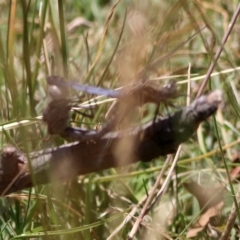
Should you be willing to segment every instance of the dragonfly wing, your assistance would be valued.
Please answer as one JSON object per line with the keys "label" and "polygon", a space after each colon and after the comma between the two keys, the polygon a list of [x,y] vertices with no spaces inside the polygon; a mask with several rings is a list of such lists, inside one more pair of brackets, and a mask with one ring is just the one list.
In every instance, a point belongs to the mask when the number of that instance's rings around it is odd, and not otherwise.
{"label": "dragonfly wing", "polygon": [[120,91],[117,90],[107,89],[99,87],[91,86],[77,83],[73,82],[66,82],[67,86],[69,86],[74,89],[85,92],[91,94],[98,95],[102,95],[113,98],[119,98],[120,96]]}
{"label": "dragonfly wing", "polygon": [[49,76],[51,77],[47,77],[47,82],[49,85],[64,86],[72,88],[76,90],[85,92],[91,94],[98,95],[102,95],[113,98],[117,98],[121,97],[121,93],[119,90],[115,90],[107,89],[99,87],[91,86],[77,83],[68,81],[68,82],[63,79],[62,77],[54,76]]}

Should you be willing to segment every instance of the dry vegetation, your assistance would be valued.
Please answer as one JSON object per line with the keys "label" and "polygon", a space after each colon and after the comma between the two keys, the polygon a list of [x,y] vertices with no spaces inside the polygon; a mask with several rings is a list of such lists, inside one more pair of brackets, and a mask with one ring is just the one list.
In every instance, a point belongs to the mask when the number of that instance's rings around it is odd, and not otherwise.
{"label": "dry vegetation", "polygon": [[[0,2],[0,61],[1,147],[10,144],[27,153],[63,144],[64,140],[59,137],[49,137],[46,127],[39,118],[47,102],[47,90],[46,77],[53,74],[76,80],[83,83],[110,88],[116,88],[145,79],[159,85],[163,85],[170,79],[174,79],[182,96],[174,101],[174,108],[161,106],[161,115],[167,115],[186,104],[188,95],[193,102],[225,34],[239,3],[235,0],[191,1],[184,0],[120,1],[101,0],[47,1],[5,0]],[[232,30],[204,91],[222,89],[224,93],[225,103],[222,109],[213,117],[201,125],[194,136],[182,145],[175,157],[178,161],[175,169],[170,169],[174,156],[162,157],[149,163],[141,163],[81,176],[70,181],[40,186],[16,193],[0,199],[0,239],[128,239],[218,239],[223,234],[232,205],[237,203],[236,195],[239,177],[239,128],[240,104],[239,65],[240,47],[239,36],[240,27],[239,18]],[[100,97],[94,100],[98,105],[93,109],[84,111],[88,114],[94,113],[92,119],[74,112],[71,119],[73,124],[90,129],[101,127],[111,103]],[[141,110],[140,117],[135,118],[136,124],[144,123],[154,118],[155,106],[150,104]],[[121,143],[116,151],[121,166],[121,161],[128,161],[132,143]],[[236,224],[229,228],[232,236],[239,236],[238,224],[240,218],[236,218]],[[82,94],[80,100],[88,105],[89,96]],[[236,213],[240,216],[238,206]]]}

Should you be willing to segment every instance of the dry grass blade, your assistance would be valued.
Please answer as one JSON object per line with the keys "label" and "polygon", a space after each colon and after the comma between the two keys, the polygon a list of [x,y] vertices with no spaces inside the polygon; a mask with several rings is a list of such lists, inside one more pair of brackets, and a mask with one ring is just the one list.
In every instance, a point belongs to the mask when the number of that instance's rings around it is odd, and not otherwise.
{"label": "dry grass blade", "polygon": [[219,46],[218,50],[217,50],[212,63],[211,64],[207,72],[205,79],[204,79],[202,84],[198,92],[197,97],[199,97],[203,92],[211,75],[216,64],[220,56],[225,44],[226,43],[229,36],[236,22],[238,17],[239,17],[240,11],[240,4],[239,4],[232,18],[227,31],[224,35],[222,40],[222,44],[223,45]]}
{"label": "dry grass blade", "polygon": [[[135,230],[133,239],[186,238],[189,233],[200,239],[220,238],[223,224],[211,222],[211,216],[227,218],[234,199],[239,177],[238,162],[232,161],[233,156],[239,155],[239,98],[239,23],[236,19],[239,11],[239,3],[233,0],[227,1],[132,1],[86,1],[20,1],[12,0],[9,4],[0,0],[1,27],[0,42],[0,107],[2,156],[0,160],[0,193],[6,196],[0,199],[1,219],[1,239],[45,238],[49,237],[79,239],[126,239],[131,230]],[[196,181],[199,188],[211,193],[210,183],[228,186],[224,192],[223,211],[219,214],[216,210],[203,216],[195,195],[186,190],[183,183]],[[55,102],[47,104],[46,76],[63,76],[67,79],[77,79],[84,90],[92,90],[109,95],[94,97],[89,104],[89,95],[65,87],[53,89]],[[174,174],[162,176],[167,181],[158,183],[165,168],[166,154],[176,152],[178,146],[184,142]],[[240,235],[235,223],[240,201],[236,200],[223,236]],[[181,110],[181,106],[185,105],[185,94],[191,99],[201,95],[208,81],[212,94],[199,97],[191,104]],[[216,111],[222,99],[222,92],[214,89],[222,89],[226,103],[215,118],[204,121]],[[113,99],[106,98],[111,95],[117,97],[114,110],[105,118],[106,114]],[[49,132],[55,134],[49,137],[46,125],[42,123],[42,112],[47,107],[43,117],[48,123]],[[79,142],[66,144],[66,136],[74,136]],[[202,228],[194,229],[194,224],[199,218],[203,223]],[[235,180],[227,179],[227,174],[236,173]],[[172,78],[177,89],[171,88]],[[151,190],[162,184],[158,191]],[[93,118],[88,118],[90,111]],[[17,193],[8,196],[12,191]],[[117,90],[122,86],[123,91]],[[75,111],[80,110],[84,115]],[[65,93],[70,95],[62,97]]]}

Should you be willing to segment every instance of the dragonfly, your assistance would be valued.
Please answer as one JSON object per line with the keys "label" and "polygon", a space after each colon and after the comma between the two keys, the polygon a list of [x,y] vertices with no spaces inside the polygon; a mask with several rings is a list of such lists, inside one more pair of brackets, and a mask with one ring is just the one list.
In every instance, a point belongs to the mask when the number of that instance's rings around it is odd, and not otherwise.
{"label": "dragonfly", "polygon": [[[47,76],[47,82],[49,86],[56,86],[60,92],[60,96],[64,92],[65,95],[66,91],[66,87],[70,88],[90,94],[107,96],[107,97],[119,99],[123,99],[129,96],[134,97],[140,98],[141,105],[148,102],[159,103],[168,101],[170,99],[177,98],[179,95],[177,91],[176,83],[172,80],[169,81],[168,84],[161,88],[151,85],[145,81],[141,83],[134,85],[129,85],[124,87],[120,89],[108,89],[82,84],[71,81],[65,81],[64,78],[57,76]],[[56,98],[56,96],[52,96],[52,98]]]}
{"label": "dragonfly", "polygon": [[112,129],[116,122],[116,118],[120,116],[116,114],[98,133],[94,130],[87,130],[80,128],[67,127],[70,111],[72,106],[69,97],[69,89],[72,89],[94,95],[100,95],[117,99],[118,102],[125,101],[126,108],[123,114],[129,114],[136,106],[145,104],[150,102],[155,104],[166,103],[170,100],[179,96],[175,82],[170,80],[165,86],[161,87],[151,84],[147,81],[141,82],[138,84],[125,86],[120,89],[109,89],[82,84],[71,81],[67,81],[63,78],[58,76],[50,76],[46,78],[49,88],[49,93],[52,100],[44,111],[43,116],[43,120],[48,124],[48,130],[50,134],[58,134],[65,138],[71,138],[75,140],[83,140],[92,139],[94,135],[97,138],[102,136]]}

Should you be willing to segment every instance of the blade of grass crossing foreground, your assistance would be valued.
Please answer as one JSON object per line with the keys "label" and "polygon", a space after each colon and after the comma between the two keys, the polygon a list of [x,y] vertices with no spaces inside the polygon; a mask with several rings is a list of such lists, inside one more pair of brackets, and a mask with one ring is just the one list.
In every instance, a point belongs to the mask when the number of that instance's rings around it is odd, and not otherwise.
{"label": "blade of grass crossing foreground", "polygon": [[68,76],[68,59],[67,48],[66,33],[65,24],[64,11],[63,0],[58,0],[59,14],[60,33],[61,39],[61,48],[62,54],[63,66],[63,70],[64,76],[67,80]]}
{"label": "blade of grass crossing foreground", "polygon": [[[40,27],[39,34],[37,40],[35,55],[36,59],[37,59],[35,65],[33,72],[33,77],[32,77],[34,80],[37,79],[39,72],[39,66],[40,68],[39,62],[41,51],[43,39],[44,28],[46,19],[46,15],[48,3],[48,0],[43,0],[41,4],[42,4],[40,9],[39,16],[39,21]],[[37,88],[36,87],[36,80],[34,83],[33,89]]]}
{"label": "blade of grass crossing foreground", "polygon": [[30,59],[30,53],[29,48],[30,50],[29,39],[29,32],[27,19],[28,17],[28,8],[25,0],[22,0],[21,3],[22,3],[23,19],[23,55],[25,68],[27,81],[28,93],[26,97],[28,96],[32,115],[33,115],[35,111],[34,106],[34,101],[33,97],[34,93],[32,83],[32,77]]}

